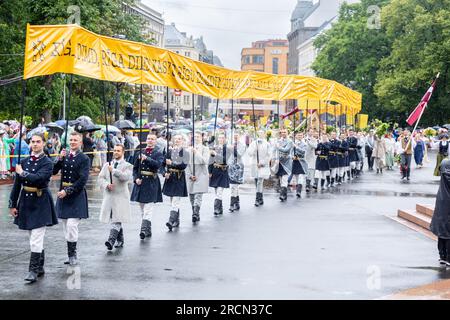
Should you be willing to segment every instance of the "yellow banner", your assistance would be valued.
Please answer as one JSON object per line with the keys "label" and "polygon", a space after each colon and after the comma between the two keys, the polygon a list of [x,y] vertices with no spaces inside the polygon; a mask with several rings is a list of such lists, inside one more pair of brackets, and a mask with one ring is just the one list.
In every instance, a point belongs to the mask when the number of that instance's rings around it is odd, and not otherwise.
{"label": "yellow banner", "polygon": [[167,86],[196,94],[222,99],[242,99],[251,98],[269,100],[308,99],[325,102],[331,101],[348,106],[357,112],[361,110],[362,95],[334,81],[319,78],[294,75],[276,75],[252,71],[235,71],[193,60],[167,50],[140,43],[97,35],[77,25],[32,26],[27,24],[26,45],[24,67],[24,79],[57,73],[68,73],[106,81]]}
{"label": "yellow banner", "polygon": [[368,115],[366,114],[358,114],[357,118],[358,120],[358,128],[361,129],[365,129],[367,127],[368,123]]}

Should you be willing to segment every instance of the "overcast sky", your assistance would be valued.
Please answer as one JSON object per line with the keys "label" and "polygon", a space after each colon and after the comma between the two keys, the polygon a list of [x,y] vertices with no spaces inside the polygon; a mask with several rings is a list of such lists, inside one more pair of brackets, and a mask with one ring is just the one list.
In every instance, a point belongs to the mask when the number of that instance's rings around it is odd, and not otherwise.
{"label": "overcast sky", "polygon": [[219,56],[225,67],[233,69],[240,70],[240,58],[241,48],[250,47],[253,41],[268,39],[286,39],[286,35],[290,30],[290,18],[298,0],[183,0],[170,0],[166,1],[142,0],[148,6],[162,13],[166,25],[174,22],[178,30],[196,38],[202,36],[208,49],[213,50],[215,55]]}

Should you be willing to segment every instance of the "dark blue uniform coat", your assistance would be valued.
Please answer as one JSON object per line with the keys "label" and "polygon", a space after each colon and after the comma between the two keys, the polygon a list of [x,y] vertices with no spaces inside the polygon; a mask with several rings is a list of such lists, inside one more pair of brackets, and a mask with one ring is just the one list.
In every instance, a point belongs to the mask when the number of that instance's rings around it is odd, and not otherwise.
{"label": "dark blue uniform coat", "polygon": [[339,167],[346,167],[350,166],[350,164],[348,152],[348,144],[347,140],[341,140],[340,143],[338,151],[339,154],[338,155]]}
{"label": "dark blue uniform coat", "polygon": [[[227,160],[227,155],[229,151],[226,144],[222,146],[216,146],[214,149],[217,155],[213,156],[210,156],[209,172],[211,175],[210,179],[209,186],[215,188],[220,187],[225,188],[229,188],[230,182],[228,171]],[[214,167],[214,163],[226,166],[222,168],[218,168]]]}
{"label": "dark blue uniform coat", "polygon": [[328,158],[330,147],[330,143],[328,142],[326,143],[319,143],[316,149],[316,154],[318,155],[316,159],[316,170],[322,171],[326,171],[330,170],[330,166],[329,163]]}
{"label": "dark blue uniform coat", "polygon": [[[172,160],[172,165],[166,165],[166,173],[169,173],[171,175],[165,179],[164,185],[162,191],[164,195],[171,197],[188,197],[187,187],[186,183],[185,170],[188,164],[189,158],[189,154],[182,149],[176,151],[172,150],[168,152],[168,159]],[[170,169],[180,170],[182,172],[171,172]]]}
{"label": "dark blue uniform coat", "polygon": [[87,193],[85,187],[89,177],[90,161],[87,155],[84,154],[80,151],[78,151],[73,158],[67,154],[64,164],[64,168],[62,171],[63,165],[63,160],[59,160],[55,165],[53,170],[53,174],[57,174],[61,169],[61,178],[64,183],[70,183],[73,185],[69,186],[63,187],[67,194],[66,198],[60,199],[58,198],[56,202],[56,210],[59,218],[64,219],[75,218],[84,219],[88,219],[88,202]]}
{"label": "dark blue uniform coat", "polygon": [[[52,175],[53,167],[53,162],[43,153],[38,159],[34,160],[30,157],[21,160],[21,164],[24,171],[23,177],[16,175],[13,187],[10,195],[9,208],[18,208],[18,216],[14,220],[14,224],[18,225],[19,229],[26,230],[31,230],[46,226],[51,226],[58,223],[55,209],[53,199],[48,187]],[[24,186],[37,188],[42,190],[40,197],[37,193],[31,192],[27,192],[21,188]]]}
{"label": "dark blue uniform coat", "polygon": [[354,162],[359,161],[359,158],[357,152],[358,145],[358,141],[356,137],[348,137],[347,140],[349,147],[349,158],[350,162]]}
{"label": "dark blue uniform coat", "polygon": [[340,167],[339,166],[339,164],[338,153],[340,145],[340,141],[336,139],[332,139],[334,140],[330,140],[329,145],[330,143],[329,157],[328,157],[330,168],[331,169]]}
{"label": "dark blue uniform coat", "polygon": [[[131,196],[131,201],[142,203],[155,203],[163,201],[162,196],[161,184],[158,175],[158,170],[162,167],[164,159],[162,151],[156,146],[151,152],[147,149],[143,150],[143,154],[148,158],[141,162],[141,167],[139,172],[140,152],[136,154],[133,171],[133,178],[134,184]],[[143,175],[142,176],[141,171],[153,172],[154,176]],[[136,179],[142,179],[141,185],[136,185]]]}

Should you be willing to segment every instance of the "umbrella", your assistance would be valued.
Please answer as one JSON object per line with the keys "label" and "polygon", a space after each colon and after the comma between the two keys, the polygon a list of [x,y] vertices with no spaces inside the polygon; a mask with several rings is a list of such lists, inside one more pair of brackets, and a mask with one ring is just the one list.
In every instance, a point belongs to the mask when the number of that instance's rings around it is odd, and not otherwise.
{"label": "umbrella", "polygon": [[48,123],[44,125],[46,128],[52,131],[60,131],[62,133],[64,130],[65,129],[61,126],[60,126],[54,122],[50,122],[52,123]]}
{"label": "umbrella", "polygon": [[47,130],[45,127],[37,127],[33,129],[27,134],[27,139],[30,139],[31,138],[33,134],[40,133],[38,134],[43,134],[48,131]]}
{"label": "umbrella", "polygon": [[190,130],[185,128],[181,128],[179,129],[174,129],[173,132],[177,134],[187,134],[191,133],[192,130]]}
{"label": "umbrella", "polygon": [[93,132],[99,130],[101,130],[101,127],[97,126],[93,124],[88,124],[84,125],[78,124],[77,126],[76,124],[75,130],[81,133],[88,132]]}
{"label": "umbrella", "polygon": [[122,130],[123,129],[133,129],[137,126],[134,123],[128,120],[119,120],[114,123],[114,126]]}
{"label": "umbrella", "polygon": [[[114,126],[110,125],[107,126],[109,134],[110,133],[114,133],[112,134],[116,133],[121,132],[121,130]],[[100,127],[102,131],[106,132],[106,126],[104,125],[99,125],[99,127]]]}
{"label": "umbrella", "polygon": [[54,122],[55,124],[59,126],[64,127],[66,123],[66,120],[58,120]]}

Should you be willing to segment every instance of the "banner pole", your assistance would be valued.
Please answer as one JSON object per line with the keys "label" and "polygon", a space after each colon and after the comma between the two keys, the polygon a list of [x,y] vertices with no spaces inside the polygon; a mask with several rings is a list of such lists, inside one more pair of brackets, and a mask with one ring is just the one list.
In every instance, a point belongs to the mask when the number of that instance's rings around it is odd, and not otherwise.
{"label": "banner pole", "polygon": [[[143,84],[140,84],[140,122],[139,141],[139,153],[141,156],[142,152],[142,146],[143,124]],[[141,173],[141,165],[142,161],[139,161],[139,176]]]}
{"label": "banner pole", "polygon": [[257,137],[256,117],[255,113],[254,102],[254,98],[252,98],[252,104],[253,122],[255,132],[254,136],[256,144],[256,148],[257,164],[257,169],[259,165],[259,155]]}
{"label": "banner pole", "polygon": [[169,92],[169,88],[170,87],[166,86],[166,110],[167,114],[166,125],[166,154],[168,153],[169,149],[169,121],[170,111]]}
{"label": "banner pole", "polygon": [[23,128],[24,114],[25,105],[26,87],[26,80],[22,80],[22,90],[21,94],[20,113],[20,122],[19,137],[18,156],[18,160],[17,164],[20,164],[21,160],[21,152]]}
{"label": "banner pole", "polygon": [[[106,96],[105,81],[102,81],[103,93],[103,98],[104,112],[105,128],[106,134],[107,154],[106,153],[108,164],[111,165],[111,162],[109,156],[110,156],[109,137],[108,123],[107,116],[107,109]],[[110,184],[112,184],[112,172],[109,172],[110,180]]]}
{"label": "banner pole", "polygon": [[193,176],[197,175],[195,173],[195,134],[195,105],[194,100],[195,96],[192,92],[192,150],[193,170]]}
{"label": "banner pole", "polygon": [[[71,74],[69,84],[68,100],[67,109],[67,115],[65,126],[65,135],[64,142],[62,148],[67,149],[67,145],[68,131],[69,121],[68,119],[70,115],[71,104],[71,100],[73,81],[73,74]],[[61,176],[60,183],[60,190],[64,189],[63,188],[63,177],[65,173],[64,166],[65,166],[66,156],[64,156],[62,160]]]}

